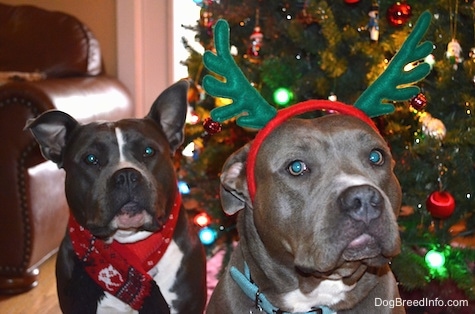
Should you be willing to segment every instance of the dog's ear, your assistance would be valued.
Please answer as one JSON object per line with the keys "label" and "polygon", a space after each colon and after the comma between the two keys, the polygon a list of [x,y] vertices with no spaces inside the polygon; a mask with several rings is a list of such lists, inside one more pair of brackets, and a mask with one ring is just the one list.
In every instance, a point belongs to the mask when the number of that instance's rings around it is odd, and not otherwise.
{"label": "dog's ear", "polygon": [[63,165],[63,155],[66,144],[70,134],[79,124],[76,120],[69,115],[61,111],[56,110],[52,110],[44,113],[34,119],[29,119],[26,124],[25,129],[29,129],[40,146],[41,153],[45,158],[54,162],[61,168]]}
{"label": "dog's ear", "polygon": [[238,150],[229,157],[224,164],[220,178],[221,182],[220,194],[222,206],[226,214],[232,215],[244,208],[247,205],[252,208],[252,203],[249,195],[246,174],[246,162],[250,146],[248,143],[247,145]]}
{"label": "dog's ear", "polygon": [[151,119],[159,125],[165,134],[168,140],[172,153],[181,145],[184,139],[184,127],[188,106],[187,95],[189,84],[186,80],[181,80],[169,87],[160,94],[153,104],[150,111],[146,117]]}

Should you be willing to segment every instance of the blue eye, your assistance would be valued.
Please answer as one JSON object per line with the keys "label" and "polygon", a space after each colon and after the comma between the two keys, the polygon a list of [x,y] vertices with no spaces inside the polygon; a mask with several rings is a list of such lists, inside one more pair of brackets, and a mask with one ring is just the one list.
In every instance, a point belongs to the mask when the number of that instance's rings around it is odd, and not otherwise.
{"label": "blue eye", "polygon": [[97,165],[98,163],[98,158],[93,154],[88,154],[85,159],[86,163],[90,164],[91,165]]}
{"label": "blue eye", "polygon": [[143,156],[144,157],[150,157],[154,155],[155,154],[155,150],[149,146],[148,146],[144,149]]}
{"label": "blue eye", "polygon": [[288,169],[289,173],[294,176],[298,176],[301,175],[308,170],[307,166],[306,165],[303,161],[297,160],[295,161],[293,161],[289,164]]}
{"label": "blue eye", "polygon": [[383,165],[385,160],[382,152],[376,149],[374,149],[370,152],[369,157],[369,161],[374,165]]}

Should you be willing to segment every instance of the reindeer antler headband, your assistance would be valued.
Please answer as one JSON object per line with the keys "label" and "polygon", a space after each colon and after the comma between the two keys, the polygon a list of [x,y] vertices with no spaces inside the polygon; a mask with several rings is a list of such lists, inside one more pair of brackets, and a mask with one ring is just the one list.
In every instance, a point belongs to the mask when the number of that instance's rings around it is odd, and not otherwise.
{"label": "reindeer antler headband", "polygon": [[419,18],[411,33],[407,38],[400,49],[392,59],[383,73],[362,94],[352,106],[338,102],[323,100],[308,100],[278,111],[274,107],[267,103],[257,90],[253,88],[230,54],[229,33],[229,24],[224,20],[219,20],[214,27],[214,39],[216,54],[206,51],[203,57],[204,64],[211,71],[225,78],[224,82],[211,75],[206,75],[203,80],[203,86],[206,92],[212,96],[232,99],[231,105],[216,108],[211,111],[211,118],[220,123],[237,116],[236,123],[243,127],[261,129],[252,143],[247,162],[247,177],[249,192],[252,200],[254,199],[255,189],[254,169],[256,157],[261,144],[267,136],[279,125],[290,118],[307,112],[319,110],[331,110],[343,114],[355,116],[367,123],[377,131],[376,127],[370,118],[393,112],[395,108],[389,101],[402,101],[410,99],[420,92],[419,87],[412,85],[427,76],[430,72],[430,65],[424,62],[420,63],[409,71],[404,70],[405,65],[424,59],[433,51],[433,44],[427,41],[419,44],[430,24],[431,18],[430,12],[426,11]]}

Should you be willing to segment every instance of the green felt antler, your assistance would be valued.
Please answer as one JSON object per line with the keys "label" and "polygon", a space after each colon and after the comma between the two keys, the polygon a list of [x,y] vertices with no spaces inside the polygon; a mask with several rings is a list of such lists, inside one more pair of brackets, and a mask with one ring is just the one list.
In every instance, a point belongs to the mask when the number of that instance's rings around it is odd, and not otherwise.
{"label": "green felt antler", "polygon": [[229,24],[224,20],[219,20],[214,27],[214,38],[216,54],[210,51],[206,51],[203,56],[204,65],[211,71],[225,78],[224,82],[211,75],[206,75],[203,79],[203,87],[208,94],[217,97],[222,97],[232,99],[232,104],[225,106],[216,108],[211,111],[211,117],[214,121],[221,122],[232,118],[237,117],[236,123],[240,126],[259,129],[265,126],[276,114],[276,109],[267,102],[249,82],[234,60],[230,52],[229,39]]}
{"label": "green felt antler", "polygon": [[[214,27],[214,39],[216,54],[206,50],[203,56],[204,65],[212,72],[224,78],[224,81],[207,74],[203,79],[203,86],[207,93],[215,97],[230,98],[233,104],[216,108],[211,111],[211,117],[214,121],[223,122],[237,116],[237,124],[241,126],[259,129],[264,127],[277,114],[277,110],[267,102],[249,82],[234,60],[230,52],[229,39],[229,24],[224,20],[219,20]],[[433,44],[428,41],[419,44],[430,24],[432,14],[426,10],[418,20],[411,33],[388,65],[384,72],[371,84],[355,102],[354,106],[364,112],[370,117],[374,117],[393,112],[395,107],[387,101],[402,101],[410,99],[420,92],[419,87],[412,85],[427,76],[430,72],[430,65],[424,62],[418,64],[412,69],[408,71],[404,70],[406,65],[423,59],[433,51]]]}
{"label": "green felt antler", "polygon": [[423,59],[429,55],[433,49],[433,44],[427,41],[418,45],[430,25],[431,15],[430,11],[425,11],[419,18],[412,31],[399,50],[390,62],[388,66],[385,70],[363,93],[354,104],[354,106],[365,112],[369,117],[374,117],[393,112],[395,108],[393,105],[383,101],[385,100],[402,101],[410,99],[420,92],[419,87],[410,85],[425,78],[430,72],[430,64],[423,62],[407,72],[403,68],[408,64]]}

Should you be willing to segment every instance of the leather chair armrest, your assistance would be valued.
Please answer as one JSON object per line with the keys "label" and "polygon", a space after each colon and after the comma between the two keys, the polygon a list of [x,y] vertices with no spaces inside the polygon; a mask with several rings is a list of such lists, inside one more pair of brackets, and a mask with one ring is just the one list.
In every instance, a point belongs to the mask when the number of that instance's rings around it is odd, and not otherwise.
{"label": "leather chair armrest", "polygon": [[132,117],[134,113],[131,97],[124,85],[116,79],[108,76],[98,76],[94,77],[80,77],[58,78],[42,80],[33,82],[10,82],[0,86],[0,104],[13,98],[29,100],[31,105],[35,107],[31,110],[41,113],[50,109],[56,109],[64,111],[83,123],[90,122],[96,120],[114,120],[128,116]]}

